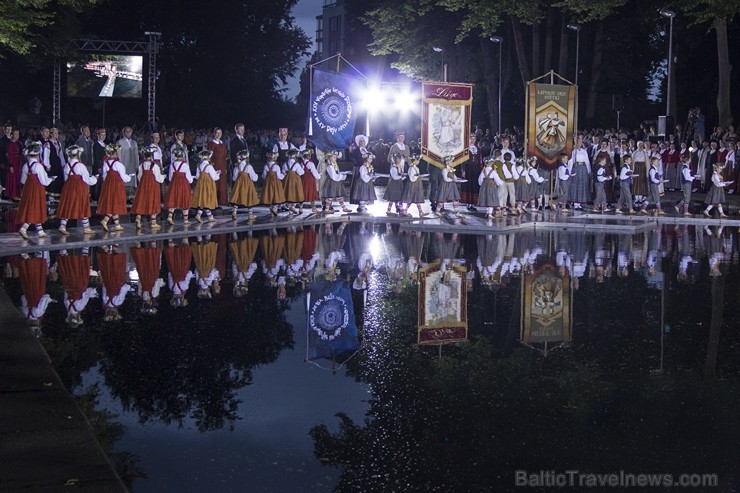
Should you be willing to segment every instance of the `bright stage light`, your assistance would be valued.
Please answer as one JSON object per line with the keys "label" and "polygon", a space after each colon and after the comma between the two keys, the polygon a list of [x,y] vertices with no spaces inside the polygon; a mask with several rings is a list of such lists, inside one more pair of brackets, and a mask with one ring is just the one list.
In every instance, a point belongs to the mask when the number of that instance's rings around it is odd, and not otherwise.
{"label": "bright stage light", "polygon": [[395,95],[395,104],[400,111],[405,112],[409,112],[418,108],[419,101],[418,95],[411,92],[407,90],[404,90]]}
{"label": "bright stage light", "polygon": [[384,96],[380,88],[376,86],[368,87],[363,98],[363,102],[362,106],[369,112],[375,112],[381,109],[384,105]]}

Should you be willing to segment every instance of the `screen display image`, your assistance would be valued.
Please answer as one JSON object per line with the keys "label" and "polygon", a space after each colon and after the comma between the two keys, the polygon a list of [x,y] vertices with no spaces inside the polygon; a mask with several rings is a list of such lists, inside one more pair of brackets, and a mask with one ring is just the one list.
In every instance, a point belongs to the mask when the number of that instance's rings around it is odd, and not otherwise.
{"label": "screen display image", "polygon": [[67,62],[67,95],[71,97],[84,97],[91,98],[100,97],[123,98],[142,98],[143,66],[143,56],[131,56],[104,54],[89,54],[75,61]]}

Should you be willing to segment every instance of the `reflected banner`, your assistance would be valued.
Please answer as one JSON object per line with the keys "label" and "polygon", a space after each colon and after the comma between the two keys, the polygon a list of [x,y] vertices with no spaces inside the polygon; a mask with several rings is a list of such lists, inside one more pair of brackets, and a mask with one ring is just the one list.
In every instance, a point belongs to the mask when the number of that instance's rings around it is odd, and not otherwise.
{"label": "reflected banner", "polygon": [[453,166],[457,166],[468,159],[469,138],[471,125],[472,92],[473,88],[472,84],[431,82],[422,82],[422,154],[427,162],[440,168],[444,167],[444,156],[453,156]]}
{"label": "reflected banner", "polygon": [[467,301],[467,273],[465,267],[455,263],[443,265],[441,261],[437,260],[419,271],[418,332],[418,344],[439,344],[464,341],[468,340]]}
{"label": "reflected banner", "polygon": [[576,115],[576,86],[570,85],[544,84],[530,82],[527,86],[527,156],[536,156],[540,162],[550,169],[554,169],[557,165],[559,153],[565,153],[570,155],[573,145],[574,126]]}
{"label": "reflected banner", "polygon": [[323,280],[312,283],[307,299],[307,305],[308,359],[333,358],[343,353],[354,351],[360,347],[358,334],[349,283],[345,280],[328,281]]}
{"label": "reflected banner", "polygon": [[307,126],[308,130],[308,139],[319,149],[323,151],[341,151],[349,147],[354,137],[357,110],[366,87],[366,80],[344,74],[325,70],[318,68],[313,68],[312,74]]}
{"label": "reflected banner", "polygon": [[522,308],[522,327],[521,340],[525,344],[552,342],[571,342],[571,308],[570,279],[567,269],[560,271],[554,263],[544,263],[524,275],[524,292]]}

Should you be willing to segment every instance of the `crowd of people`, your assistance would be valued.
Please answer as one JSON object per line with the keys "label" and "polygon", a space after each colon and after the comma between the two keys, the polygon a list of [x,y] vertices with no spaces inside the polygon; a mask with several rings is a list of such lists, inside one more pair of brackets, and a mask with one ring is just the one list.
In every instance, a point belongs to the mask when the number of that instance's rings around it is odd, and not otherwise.
{"label": "crowd of people", "polygon": [[[86,235],[92,233],[89,223],[91,200],[96,202],[103,229],[121,229],[120,216],[132,213],[138,229],[144,216],[155,230],[159,228],[157,220],[163,201],[168,223],[173,224],[175,211],[180,210],[187,225],[191,208],[197,221],[213,221],[213,211],[222,206],[231,206],[234,220],[239,208],[246,208],[249,219],[254,220],[253,206],[267,205],[274,216],[283,212],[299,215],[307,203],[313,213],[334,213],[333,202],[347,213],[346,197],[363,213],[377,200],[375,179],[388,178],[384,196],[388,213],[409,216],[414,205],[419,216],[445,213],[445,204],[451,204],[453,214],[460,215],[462,205],[471,213],[482,207],[488,219],[549,209],[562,213],[584,209],[585,204],[593,204],[593,211],[665,214],[662,198],[665,191],[682,191],[682,199],[673,205],[678,213],[691,215],[691,193],[706,192],[704,215],[710,215],[715,208],[724,217],[725,194],[740,193],[735,129],[717,127],[704,139],[704,126],[698,124],[699,109],[694,109],[689,131],[679,126],[667,136],[655,135],[655,127],[644,125],[634,131],[601,128],[579,134],[571,155],[562,154],[554,170],[541,165],[536,158],[524,159],[522,130],[516,128],[494,135],[478,126],[470,136],[467,161],[458,166],[448,155],[441,164],[420,158],[420,142],[397,130],[394,143],[357,134],[351,146],[342,152],[315,150],[304,134],[283,128],[276,131],[249,131],[240,123],[232,129],[143,131],[129,126],[118,129],[98,128],[93,132],[89,125],[81,125],[78,135],[72,135],[69,125],[64,129],[43,127],[22,133],[7,123],[0,139],[0,174],[4,197],[18,202],[22,220],[21,236],[27,237],[28,226],[34,223],[41,234],[48,215],[47,202],[59,202],[56,214],[62,221],[61,230],[65,235],[67,220],[79,219]],[[352,162],[352,172],[340,171],[340,159]],[[343,183],[350,173],[353,177],[348,194]],[[432,208],[427,212],[422,207],[427,200]]]}

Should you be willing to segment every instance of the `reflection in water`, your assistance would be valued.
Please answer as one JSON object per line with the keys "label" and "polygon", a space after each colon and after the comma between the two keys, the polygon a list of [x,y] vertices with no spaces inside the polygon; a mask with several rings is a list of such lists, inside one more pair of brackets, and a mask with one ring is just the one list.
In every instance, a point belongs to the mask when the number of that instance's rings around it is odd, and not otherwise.
{"label": "reflection in water", "polygon": [[[476,237],[399,231],[396,225],[345,223],[314,227],[185,239],[83,251],[55,252],[4,259],[5,287],[33,326],[45,328],[42,340],[66,385],[78,390],[83,372],[97,367],[110,395],[145,423],[160,422],[207,431],[231,429],[251,403],[238,392],[254,381],[254,368],[271,363],[294,344],[293,328],[285,319],[289,301],[301,301],[314,280],[348,282],[364,349],[347,363],[348,376],[371,386],[368,418],[360,423],[340,414],[339,428],[321,424],[310,431],[317,459],[340,468],[339,491],[470,491],[511,489],[515,470],[577,469],[590,472],[625,471],[717,472],[726,486],[739,474],[735,458],[740,450],[740,428],[734,415],[739,403],[740,338],[734,326],[740,314],[736,231],[685,226],[628,234],[541,231]],[[418,346],[419,271],[438,264],[459,272],[458,299],[466,298],[469,342],[432,349]],[[423,304],[448,318],[447,302]],[[570,341],[544,358],[539,350]],[[315,419],[333,425],[329,416]],[[151,478],[159,474],[144,465]]]}

